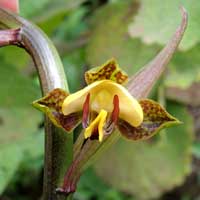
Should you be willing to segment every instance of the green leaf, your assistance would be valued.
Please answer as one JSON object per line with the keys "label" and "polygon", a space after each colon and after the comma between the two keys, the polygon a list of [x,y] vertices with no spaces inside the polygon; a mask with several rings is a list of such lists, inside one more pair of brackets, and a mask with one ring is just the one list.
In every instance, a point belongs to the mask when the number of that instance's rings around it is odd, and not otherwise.
{"label": "green leaf", "polygon": [[62,0],[58,1],[54,0],[54,2],[50,1],[48,5],[44,8],[46,12],[42,12],[40,16],[37,12],[36,15],[33,19],[40,27],[44,31],[49,35],[53,35],[55,39],[61,39],[65,36],[67,39],[71,39],[75,37],[82,31],[86,28],[86,24],[83,20],[83,15],[85,15],[85,8],[84,8],[79,5],[85,1],[83,0]]}
{"label": "green leaf", "polygon": [[[23,156],[19,156],[20,160],[19,164],[17,165],[13,163],[13,166],[9,169],[9,172],[12,172],[16,165],[16,169],[14,172],[13,176],[11,176],[8,184],[3,193],[3,197],[12,198],[14,195],[16,200],[29,199],[31,194],[33,198],[39,195],[34,192],[37,192],[39,187],[38,182],[40,181],[42,168],[43,167],[44,153],[44,131],[42,128],[41,130],[29,135],[28,136],[24,138],[24,140],[14,146],[19,148],[16,152],[18,154]],[[16,155],[15,152],[15,149],[10,148],[11,156],[9,156],[9,161],[13,162],[12,160],[12,155]],[[19,195],[19,190],[20,190],[22,189],[28,192],[24,193],[20,193]],[[30,192],[28,188],[32,188]],[[18,158],[18,155],[14,157]]]}
{"label": "green leaf", "polygon": [[13,176],[15,172],[16,172],[23,157],[23,153],[21,150],[20,146],[15,144],[16,145],[11,144],[13,145],[2,146],[2,144],[0,144],[0,161],[1,159],[0,166],[0,194],[4,191],[5,187],[6,187]]}
{"label": "green leaf", "polygon": [[[83,74],[85,69],[85,49],[81,48],[77,50],[72,52],[68,52],[65,56],[64,54],[62,61],[63,61],[65,71],[68,78],[68,82],[70,90],[72,93],[77,91],[77,90],[81,89],[83,84],[84,80]],[[76,80],[81,80],[79,81]]]}
{"label": "green leaf", "polygon": [[200,66],[199,68],[200,59],[199,54],[200,50],[200,46],[199,45],[195,47],[186,52],[177,52],[172,60],[171,64],[169,66],[169,70],[166,77],[165,81],[165,85],[168,87],[176,87],[180,88],[185,89],[192,85],[193,82],[197,82],[200,81]]}
{"label": "green leaf", "polygon": [[1,107],[29,107],[31,102],[36,98],[38,98],[40,92],[39,88],[34,85],[33,82],[24,75],[14,67],[8,63],[4,62],[3,58],[1,58],[0,79],[0,89],[1,93],[0,104]]}
{"label": "green leaf", "polygon": [[0,79],[0,92],[1,90],[0,107],[0,155],[1,159],[0,166],[0,193],[2,192],[10,181],[12,177],[17,170],[24,157],[24,151],[26,144],[25,139],[38,130],[38,125],[41,120],[41,115],[32,108],[30,103],[33,99],[38,97],[39,93],[39,88],[35,87],[32,81],[27,78],[20,73],[16,68],[9,64],[4,61],[4,58],[1,58]]}
{"label": "green leaf", "polygon": [[156,43],[164,45],[168,40],[171,35],[174,31],[180,21],[180,16],[178,10],[181,4],[185,7],[189,14],[189,24],[182,42],[179,49],[186,50],[191,48],[197,44],[200,40],[200,34],[199,30],[200,26],[200,17],[199,13],[200,7],[200,2],[195,0],[170,0],[166,1],[154,0],[140,0],[140,8],[137,15],[132,22],[129,27],[129,34],[134,38],[138,37],[142,39],[143,43],[150,44]]}
{"label": "green leaf", "polygon": [[[0,125],[0,129],[1,135],[0,133],[1,140],[0,140],[2,144],[6,142],[15,142],[18,141],[18,135],[20,140],[28,133],[33,131],[31,130],[36,130],[38,124],[41,119],[41,115],[34,110],[31,106],[33,99],[39,97],[39,89],[34,85],[32,81],[23,75],[16,69],[11,65],[6,63],[2,57],[1,61],[0,78],[0,89],[1,93],[0,104],[0,117],[1,121]],[[26,123],[22,123],[22,119],[26,119]],[[13,136],[16,139],[13,141],[12,139]]]}
{"label": "green leaf", "polygon": [[152,58],[156,55],[159,49],[157,46],[144,46],[139,39],[133,39],[128,36],[128,26],[134,16],[137,14],[138,4],[133,1],[127,0],[129,1],[122,1],[107,5],[101,8],[97,11],[96,15],[92,17],[92,31],[90,40],[88,44],[86,54],[86,58],[91,66],[96,66],[100,65],[106,61],[113,57],[119,62],[119,66],[122,66],[124,71],[128,72],[129,75],[133,74],[138,71],[139,68],[143,66]]}
{"label": "green leaf", "polygon": [[[132,198],[126,197],[126,195],[115,189],[107,185],[98,177],[97,176],[92,168],[88,168],[81,177],[79,182],[78,185],[77,191],[75,192],[74,197],[76,199],[83,199],[87,200],[91,199],[102,200],[102,199],[109,200],[135,200]],[[95,188],[94,186],[95,184]]]}
{"label": "green leaf", "polygon": [[118,125],[118,127],[123,136],[124,136],[128,139],[133,140],[142,140],[147,139],[158,133],[162,128],[171,126],[181,123],[177,119],[172,116],[158,103],[154,101],[146,99],[143,100],[140,100],[139,102],[143,110],[144,118],[144,119],[141,125],[137,127],[134,127],[122,120],[119,120]]}
{"label": "green leaf", "polygon": [[191,169],[190,167],[191,157],[192,135],[192,119],[188,114],[185,107],[174,103],[168,103],[167,109],[174,115],[184,122],[184,125],[174,127],[167,129],[161,133],[161,139],[154,141],[154,140],[143,142],[140,141],[135,143],[121,140],[107,151],[106,156],[104,155],[95,165],[96,172],[105,181],[114,187],[129,194],[135,195],[137,200],[154,199],[158,198],[163,193],[181,184],[189,173]]}
{"label": "green leaf", "polygon": [[1,175],[0,182],[0,193],[2,192],[18,168],[24,157],[23,153],[26,146],[27,146],[26,139],[28,137],[35,132],[36,132],[38,123],[41,121],[41,116],[31,108],[25,107],[26,108],[19,107],[21,108],[0,108],[0,117],[1,121],[0,126],[0,155],[1,159],[0,166],[0,171]]}
{"label": "green leaf", "polygon": [[[23,157],[24,155],[23,160],[20,164],[20,168],[18,171],[22,172],[30,170],[35,171],[35,173],[39,173],[39,169],[41,169],[43,165],[44,155],[44,129],[41,129],[41,130],[34,132],[26,137],[25,137],[23,141],[24,146]],[[28,177],[24,177],[24,179],[29,179],[30,177],[26,176]]]}
{"label": "green leaf", "polygon": [[200,143],[199,142],[195,142],[193,145],[192,150],[193,154],[198,158],[200,158]]}
{"label": "green leaf", "polygon": [[[41,10],[41,14],[38,18],[38,15],[35,15],[35,20],[38,21],[44,21],[44,20],[49,18],[53,16],[60,15],[62,13],[67,13],[67,12],[72,10],[80,6],[85,0],[52,0],[48,0],[48,4]],[[44,12],[44,10],[47,11],[49,12]]]}
{"label": "green leaf", "polygon": [[83,4],[84,0],[38,0],[32,1],[28,0],[20,0],[20,13],[23,17],[28,18],[38,19],[39,18],[44,20],[45,19],[52,17],[52,16],[60,13],[61,12],[69,10],[78,7],[82,2]]}
{"label": "green leaf", "polygon": [[20,10],[20,14],[24,17],[29,18],[35,15],[36,15],[36,13],[43,10],[46,5],[51,1],[49,0],[33,0],[35,1],[27,0],[19,0]]}
{"label": "green leaf", "polygon": [[[0,126],[0,144],[6,144],[8,145],[14,143],[19,142],[23,139],[30,133],[34,132],[37,130],[37,126],[39,123],[41,119],[41,115],[30,106],[30,108],[24,107],[26,108],[0,108],[0,117],[1,121]],[[25,124],[24,122],[25,119]]]}
{"label": "green leaf", "polygon": [[56,28],[56,30],[54,34],[57,40],[59,40],[63,41],[70,40],[68,41],[75,39],[79,36],[81,32],[83,33],[86,29],[86,22],[83,20],[85,15],[86,15],[86,9],[81,7],[77,8],[79,9],[75,9],[69,13],[64,17],[62,21]]}
{"label": "green leaf", "polygon": [[6,190],[5,189],[5,194],[10,194],[14,195],[17,191],[16,190],[19,186],[20,184],[20,187],[26,188],[30,187],[35,188],[35,185],[37,185],[40,178],[41,174],[40,175],[43,166],[44,154],[44,130],[42,129],[38,131],[28,135],[18,144],[16,145],[20,146],[20,144],[23,144],[23,151],[21,150],[22,154],[23,154],[18,168],[11,180]]}
{"label": "green leaf", "polygon": [[[0,55],[1,59],[5,60],[5,63],[13,66],[18,70],[22,71],[28,68],[31,69],[31,66],[29,65],[33,65],[33,61],[32,63],[30,56],[24,51],[24,49],[14,46],[7,46],[5,47],[0,49]],[[2,61],[1,64],[2,65],[3,65]]]}
{"label": "green leaf", "polygon": [[60,14],[60,13],[64,13],[77,7],[82,3],[85,1],[83,0],[37,0],[31,1],[33,0],[29,0],[23,1],[25,0],[20,0],[20,12],[23,17],[27,18],[31,18],[35,21],[42,21],[47,20],[47,19]]}
{"label": "green leaf", "polygon": [[[71,11],[73,11],[77,9],[85,0],[35,0],[33,1],[29,0],[23,1],[25,0],[20,0],[20,15],[26,18],[30,19],[39,25],[46,34],[52,34],[53,32],[57,32],[56,30],[59,26],[64,26],[65,20],[66,22],[65,18],[69,13],[72,14]],[[62,24],[63,21],[63,25]]]}

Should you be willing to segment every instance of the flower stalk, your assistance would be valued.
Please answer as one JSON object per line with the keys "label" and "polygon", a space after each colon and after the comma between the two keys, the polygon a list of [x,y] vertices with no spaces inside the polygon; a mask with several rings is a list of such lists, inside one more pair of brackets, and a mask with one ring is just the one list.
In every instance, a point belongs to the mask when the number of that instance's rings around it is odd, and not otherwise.
{"label": "flower stalk", "polygon": [[[52,43],[44,33],[37,27],[28,21],[21,17],[8,11],[4,10],[0,8],[0,27],[7,30],[0,30],[0,46],[12,45],[16,45],[21,47],[25,49],[31,56],[34,62],[37,69],[43,95],[58,87],[63,89],[67,91],[68,88],[65,75],[62,64],[57,52]],[[55,200],[58,198],[55,192],[56,187],[62,183],[62,178],[65,173],[66,167],[70,165],[73,155],[73,134],[67,135],[60,129],[52,124],[52,122],[46,117],[45,124],[45,150],[44,173],[43,196],[43,200]],[[67,199],[64,196],[63,199]]]}
{"label": "flower stalk", "polygon": [[17,41],[21,40],[17,37],[20,37],[20,29],[11,29],[9,30],[4,30],[0,31],[0,46],[15,45],[17,45],[18,42]]}

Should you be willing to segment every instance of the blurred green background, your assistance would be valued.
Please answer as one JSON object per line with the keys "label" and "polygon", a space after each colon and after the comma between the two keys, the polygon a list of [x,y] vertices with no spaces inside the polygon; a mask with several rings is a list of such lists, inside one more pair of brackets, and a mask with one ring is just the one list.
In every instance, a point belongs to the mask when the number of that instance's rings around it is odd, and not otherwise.
{"label": "blurred green background", "polygon": [[[161,131],[159,135],[145,142],[132,142],[122,139],[108,150],[93,166],[86,171],[79,182],[78,189],[73,198],[77,200],[200,200],[200,81],[200,0],[194,0],[52,0],[20,0],[20,15],[36,23],[53,41],[62,59],[68,80],[70,91],[74,92],[84,86],[83,73],[89,68],[100,65],[112,57],[116,58],[123,69],[132,75],[153,58],[168,41],[182,18],[178,7],[183,4],[189,15],[189,25],[183,40],[177,52],[170,63],[167,70],[153,91],[151,97],[166,106],[167,110],[183,122],[184,124]],[[44,129],[42,114],[30,106],[31,102],[41,96],[37,74],[32,61],[25,51],[16,47],[5,47],[0,49],[0,175],[0,200],[37,200],[41,196],[42,190],[44,146]]]}

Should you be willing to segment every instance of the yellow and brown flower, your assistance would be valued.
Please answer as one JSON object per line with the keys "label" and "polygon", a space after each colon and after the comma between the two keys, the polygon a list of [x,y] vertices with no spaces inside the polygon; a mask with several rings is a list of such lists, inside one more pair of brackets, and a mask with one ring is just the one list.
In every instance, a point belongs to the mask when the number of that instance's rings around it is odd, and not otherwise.
{"label": "yellow and brown flower", "polygon": [[135,140],[139,140],[148,138],[155,134],[159,130],[165,126],[168,126],[175,123],[179,123],[179,121],[166,112],[159,104],[151,100],[146,99],[138,101],[133,97],[123,85],[128,79],[127,74],[122,71],[114,59],[111,59],[103,65],[88,71],[85,74],[85,80],[88,85],[80,91],[70,94],[58,88],[49,93],[48,95],[38,100],[33,103],[34,106],[47,114],[54,124],[64,129],[68,132],[72,131],[82,120],[82,126],[84,129],[84,135],[85,139],[90,138],[91,140],[98,139],[101,143],[105,137],[113,132],[116,126],[123,136],[129,139]]}

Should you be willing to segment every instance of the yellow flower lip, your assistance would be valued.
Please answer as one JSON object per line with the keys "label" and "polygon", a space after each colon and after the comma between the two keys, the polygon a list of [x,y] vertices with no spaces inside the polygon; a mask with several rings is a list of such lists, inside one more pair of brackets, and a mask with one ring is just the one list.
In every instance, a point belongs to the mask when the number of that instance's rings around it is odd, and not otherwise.
{"label": "yellow flower lip", "polygon": [[62,107],[62,111],[64,115],[68,115],[72,113],[78,112],[82,110],[84,102],[88,94],[90,94],[91,100],[90,106],[90,110],[99,113],[102,109],[110,113],[112,112],[113,106],[112,101],[114,96],[117,95],[119,99],[119,111],[120,109],[119,118],[120,118],[126,121],[131,125],[135,127],[139,126],[142,122],[143,120],[143,111],[140,105],[136,99],[121,85],[114,82],[110,80],[102,80],[100,81],[96,81],[83,89],[68,96],[66,98],[63,103]]}
{"label": "yellow flower lip", "polygon": [[104,135],[104,133],[103,128],[106,121],[107,113],[105,110],[101,110],[99,114],[98,115],[85,130],[84,135],[86,139],[92,136],[93,132],[93,131],[97,125],[98,128],[98,133],[99,141],[102,142]]}

